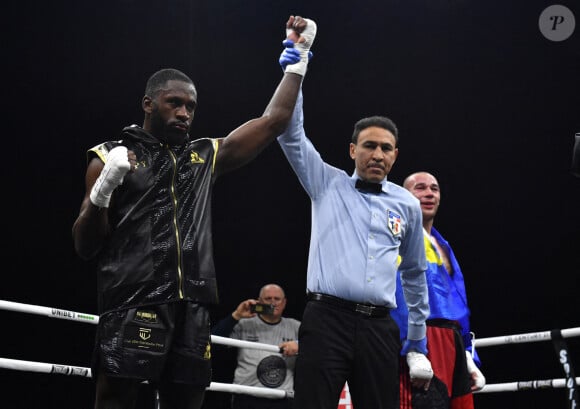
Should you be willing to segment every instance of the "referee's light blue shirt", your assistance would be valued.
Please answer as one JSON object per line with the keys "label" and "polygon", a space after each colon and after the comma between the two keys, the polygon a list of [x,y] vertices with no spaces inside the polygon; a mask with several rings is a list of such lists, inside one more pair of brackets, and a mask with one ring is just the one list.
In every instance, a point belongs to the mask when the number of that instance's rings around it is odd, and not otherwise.
{"label": "referee's light blue shirt", "polygon": [[[311,200],[312,222],[307,277],[307,290],[331,295],[355,302],[371,304],[395,308],[396,272],[399,267],[409,311],[408,340],[417,340],[425,337],[425,320],[429,313],[428,296],[425,277],[426,261],[423,239],[422,215],[418,200],[407,190],[385,179],[382,183],[382,192],[378,194],[362,193],[355,188],[356,174],[351,175],[324,162],[306,135],[303,127],[302,92],[300,92],[291,122],[284,134],[279,136],[278,140],[287,158]],[[399,254],[403,260],[398,267]]]}

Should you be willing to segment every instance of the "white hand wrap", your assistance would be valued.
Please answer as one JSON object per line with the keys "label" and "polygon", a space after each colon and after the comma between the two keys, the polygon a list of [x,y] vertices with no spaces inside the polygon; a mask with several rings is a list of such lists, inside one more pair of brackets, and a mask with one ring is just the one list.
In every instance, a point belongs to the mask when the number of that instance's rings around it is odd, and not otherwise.
{"label": "white hand wrap", "polygon": [[93,204],[104,209],[108,207],[113,190],[123,182],[124,177],[131,167],[128,157],[127,148],[124,146],[118,146],[111,150],[108,154],[106,159],[106,163],[94,185],[90,193],[90,199]]}
{"label": "white hand wrap", "polygon": [[[294,64],[290,64],[285,67],[285,72],[289,72],[298,74],[302,76],[305,75],[309,58],[308,55],[310,49],[314,41],[316,35],[317,27],[315,22],[309,19],[303,19],[307,22],[306,29],[299,35],[305,39],[305,41],[301,43],[295,43],[294,48],[300,51],[300,61]],[[294,29],[288,29],[287,27],[286,31],[287,37]]]}
{"label": "white hand wrap", "polygon": [[415,378],[427,380],[433,378],[433,371],[430,362],[423,353],[416,352],[411,351],[407,353],[406,357],[407,363],[409,367],[409,372],[410,378],[415,379]]}
{"label": "white hand wrap", "polygon": [[486,380],[484,376],[475,363],[470,352],[466,351],[467,368],[474,382],[474,386],[478,389],[475,390],[480,390],[486,385]]}

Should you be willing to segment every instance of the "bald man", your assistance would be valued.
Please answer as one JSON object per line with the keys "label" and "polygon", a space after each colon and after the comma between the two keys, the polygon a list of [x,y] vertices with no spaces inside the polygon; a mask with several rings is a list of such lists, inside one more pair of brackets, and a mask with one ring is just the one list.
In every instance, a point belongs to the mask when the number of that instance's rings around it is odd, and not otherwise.
{"label": "bald man", "polygon": [[[237,363],[234,376],[234,384],[238,384],[255,387],[281,389],[293,392],[294,386],[294,377],[295,357],[298,352],[298,333],[300,321],[282,316],[286,305],[286,298],[284,290],[279,285],[271,283],[265,285],[261,288],[257,299],[249,299],[242,301],[230,315],[216,324],[212,330],[212,334],[242,340],[277,345],[280,349],[280,353],[274,353],[267,351],[243,348],[238,348]],[[263,398],[240,394],[233,397],[232,404],[232,409],[290,409],[292,405],[292,399],[275,399]],[[253,309],[258,304],[272,305],[273,309]]]}
{"label": "bald man", "polygon": [[[401,381],[400,388],[401,394],[400,409],[474,409],[472,391],[481,389],[485,384],[485,379],[475,362],[480,364],[472,346],[469,320],[470,312],[468,306],[463,275],[456,258],[449,244],[433,226],[441,198],[440,186],[435,176],[426,172],[418,172],[410,175],[405,179],[403,186],[419,200],[423,219],[425,251],[428,265],[426,275],[429,292],[430,315],[427,321],[427,338],[428,358],[431,362],[434,373],[433,380],[427,392],[413,388],[410,383],[404,360],[401,360],[402,369],[400,373]],[[391,314],[399,324],[401,339],[406,339],[408,314],[402,290],[400,275],[397,276],[397,309]]]}

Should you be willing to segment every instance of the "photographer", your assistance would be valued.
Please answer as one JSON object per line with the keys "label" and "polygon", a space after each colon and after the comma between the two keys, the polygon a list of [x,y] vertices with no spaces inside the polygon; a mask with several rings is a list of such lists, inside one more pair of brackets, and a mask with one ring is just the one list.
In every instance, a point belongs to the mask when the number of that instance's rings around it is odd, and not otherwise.
{"label": "photographer", "polygon": [[[284,291],[281,287],[275,284],[267,284],[261,288],[258,299],[249,299],[241,302],[233,313],[217,323],[212,330],[212,334],[242,340],[279,346],[281,352],[278,354],[262,350],[239,348],[237,356],[237,365],[234,376],[234,383],[248,386],[274,388],[289,391],[293,391],[295,356],[298,352],[298,330],[301,323],[296,319],[281,317],[286,306],[286,299]],[[292,400],[261,398],[241,394],[232,396],[232,409],[287,409],[292,407]]]}

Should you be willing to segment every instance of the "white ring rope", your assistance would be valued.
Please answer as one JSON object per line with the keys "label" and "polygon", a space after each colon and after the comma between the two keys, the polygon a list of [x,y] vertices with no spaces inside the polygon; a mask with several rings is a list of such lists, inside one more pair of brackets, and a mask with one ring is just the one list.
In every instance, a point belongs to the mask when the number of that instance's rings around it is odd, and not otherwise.
{"label": "white ring rope", "polygon": [[[547,341],[552,339],[551,331],[541,331],[543,332],[526,333],[513,335],[492,337],[487,338],[475,339],[472,341],[476,347],[482,347],[507,344],[520,343],[527,343],[543,341]],[[568,338],[580,336],[580,326],[575,328],[570,328],[561,330],[561,334],[563,338]]]}
{"label": "white ring rope", "polygon": [[52,318],[56,318],[90,323],[93,324],[98,324],[99,318],[98,316],[71,311],[47,307],[25,304],[8,301],[0,300],[0,309],[46,316]]}
{"label": "white ring rope", "polygon": [[[98,324],[99,316],[59,309],[0,300],[0,309],[46,316],[48,317]],[[25,361],[0,358],[0,367],[10,369],[33,372],[51,373],[91,377],[90,368]],[[476,393],[515,391],[531,389],[561,388],[566,386],[566,379],[549,379],[543,380],[522,381],[487,385]],[[293,397],[293,392],[283,390],[212,382],[206,390],[235,393],[245,393],[259,397],[280,398]],[[542,331],[540,332],[528,333],[477,339],[472,340],[478,348],[489,346],[508,344],[547,341],[552,339],[551,331]],[[280,352],[278,346],[234,339],[212,335],[210,340],[217,344],[270,351],[271,352]],[[560,330],[563,339],[580,336],[580,327]],[[575,377],[576,384],[580,385],[580,377]]]}
{"label": "white ring rope", "polygon": [[[23,371],[74,376],[91,377],[91,369],[89,368],[55,364],[0,358],[0,368]],[[474,393],[485,393],[514,391],[534,389],[561,388],[566,387],[566,380],[562,378],[557,379],[522,381],[486,385],[483,389]],[[206,390],[219,392],[240,393],[246,393],[257,397],[282,398],[292,397],[294,392],[267,388],[253,387],[241,385],[212,382]],[[576,377],[576,383],[580,386],[580,377]]]}
{"label": "white ring rope", "polygon": [[[85,322],[93,324],[98,324],[99,316],[93,315],[55,308],[32,305],[0,300],[0,309],[33,314],[45,316],[51,318],[55,318],[81,322]],[[276,353],[280,352],[280,347],[269,344],[262,344],[249,341],[239,340],[213,335],[212,334],[211,341],[216,344],[252,349],[258,349]]]}
{"label": "white ring rope", "polygon": [[275,345],[261,343],[249,341],[239,340],[215,335],[211,335],[211,341],[216,344],[239,347],[243,348],[263,350],[270,352],[280,353],[281,352],[279,347]]}
{"label": "white ring rope", "polygon": [[[92,377],[90,368],[72,366],[19,360],[0,358],[0,368],[30,372],[78,376],[90,378]],[[276,389],[254,387],[241,385],[229,384],[212,382],[206,390],[219,392],[244,393],[259,397],[276,398],[282,398],[293,397],[293,391],[288,391]]]}
{"label": "white ring rope", "polygon": [[[524,390],[537,389],[560,388],[566,387],[566,379],[559,378],[559,379],[538,380],[513,382],[494,384],[487,385],[481,390],[473,393],[492,392],[508,392]],[[580,385],[580,377],[575,377],[576,385]]]}
{"label": "white ring rope", "polygon": [[0,358],[0,367],[8,369],[21,371],[43,373],[80,376],[91,378],[91,369],[89,368],[71,366],[46,363]]}

